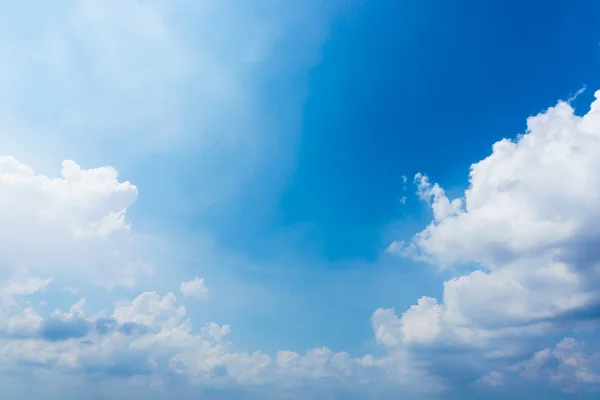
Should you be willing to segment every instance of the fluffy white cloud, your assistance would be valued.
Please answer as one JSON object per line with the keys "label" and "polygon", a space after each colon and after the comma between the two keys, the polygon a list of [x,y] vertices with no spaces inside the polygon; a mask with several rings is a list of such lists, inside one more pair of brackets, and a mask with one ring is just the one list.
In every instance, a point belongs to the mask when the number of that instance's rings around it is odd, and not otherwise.
{"label": "fluffy white cloud", "polygon": [[600,134],[600,100],[596,100],[587,114],[579,118],[568,103],[563,102],[528,120],[528,131],[513,141],[505,139],[494,144],[492,155],[471,166],[470,185],[462,198],[449,200],[437,184],[431,184],[426,176],[417,174],[418,196],[430,202],[435,218],[429,227],[419,234],[407,245],[396,243],[393,248],[403,248],[436,263],[446,264],[478,262],[490,268],[525,257],[542,256],[568,260],[580,266],[575,258],[574,250],[592,252],[600,231],[594,222],[600,217],[600,206],[597,200],[600,196]]}
{"label": "fluffy white cloud", "polygon": [[281,351],[273,358],[261,352],[237,351],[231,343],[222,339],[231,332],[229,326],[209,323],[196,334],[183,306],[178,306],[174,295],[170,293],[162,297],[154,292],[145,292],[130,301],[117,302],[111,312],[89,317],[84,312],[85,300],[76,303],[66,312],[56,311],[47,318],[43,318],[30,308],[16,311],[10,330],[15,331],[26,327],[30,335],[0,340],[0,369],[9,368],[25,363],[52,368],[56,372],[75,372],[105,379],[140,376],[153,377],[159,381],[169,375],[180,376],[191,383],[200,383],[205,387],[220,387],[224,385],[241,384],[247,385],[268,384],[274,387],[287,387],[301,385],[305,380],[345,382],[360,378],[364,363],[343,352],[336,353],[326,348],[311,349],[302,355],[289,351]]}
{"label": "fluffy white cloud", "polygon": [[410,309],[403,313],[401,321],[402,326],[401,331],[403,341],[407,343],[414,342],[422,342],[427,343],[435,340],[440,332],[440,321],[441,311],[439,306],[437,300],[429,297],[423,297],[418,300],[418,304],[410,307]]}
{"label": "fluffy white cloud", "polygon": [[376,340],[384,345],[388,347],[394,347],[401,343],[402,337],[402,324],[400,320],[396,315],[394,309],[378,309],[373,314],[371,320]]}
{"label": "fluffy white cloud", "polygon": [[155,328],[164,325],[173,326],[179,323],[185,312],[184,306],[176,307],[176,299],[173,293],[170,293],[161,298],[156,292],[145,292],[130,302],[116,303],[113,315],[114,319],[120,323],[133,323]]}
{"label": "fluffy white cloud", "polygon": [[195,297],[200,299],[204,299],[208,298],[208,290],[204,284],[204,279],[196,277],[193,281],[182,282],[180,286],[180,290],[184,296],[189,297]]}
{"label": "fluffy white cloud", "polygon": [[[83,169],[73,161],[63,161],[61,177],[55,178],[37,174],[27,165],[19,162],[11,157],[0,157],[0,240],[3,244],[0,248],[0,278],[16,275],[47,273],[57,274],[66,273],[93,281],[105,286],[123,285],[132,286],[140,273],[151,272],[150,267],[135,258],[129,223],[125,219],[127,209],[136,201],[138,192],[136,187],[129,182],[119,182],[117,171],[110,167]],[[12,282],[7,289],[15,294],[24,294],[48,283],[38,280],[20,286]]]}
{"label": "fluffy white cloud", "polygon": [[211,322],[204,327],[203,327],[201,332],[206,335],[213,338],[217,341],[221,341],[222,338],[227,335],[231,332],[230,326],[228,325],[219,326],[219,325],[213,322]]}
{"label": "fluffy white cloud", "polygon": [[[567,333],[593,315],[600,298],[600,128],[600,90],[588,113],[578,117],[569,103],[561,102],[527,121],[527,132],[514,140],[504,139],[494,144],[492,154],[471,166],[470,185],[461,198],[449,199],[441,187],[422,174],[416,174],[417,195],[432,206],[433,222],[407,242],[399,241],[392,244],[388,251],[447,268],[475,268],[473,272],[445,281],[442,302],[425,297],[398,318],[392,310],[377,310],[373,317],[377,339],[392,349],[404,348],[423,357],[423,346],[469,349],[465,363],[475,363],[473,373],[482,372],[478,383],[496,387],[505,380],[501,370],[484,370],[495,365],[508,370],[512,360],[526,355],[540,338]],[[587,377],[578,381],[580,385],[592,384],[600,371],[592,356],[574,352],[568,340],[552,351],[553,357],[572,367],[572,373]],[[427,368],[439,374],[443,362],[451,356],[440,356],[438,360],[430,360]],[[540,350],[535,360],[525,365],[536,365],[550,350]]]}

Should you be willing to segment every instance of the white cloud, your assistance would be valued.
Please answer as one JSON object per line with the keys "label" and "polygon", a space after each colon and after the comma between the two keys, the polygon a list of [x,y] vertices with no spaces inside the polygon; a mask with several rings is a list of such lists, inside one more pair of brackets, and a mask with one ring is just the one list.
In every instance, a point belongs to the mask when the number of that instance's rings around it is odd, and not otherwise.
{"label": "white cloud", "polygon": [[436,299],[425,297],[418,300],[418,305],[411,306],[410,309],[403,313],[401,321],[402,325],[401,332],[404,343],[417,342],[421,342],[426,343],[434,341],[440,333],[440,324],[441,310]]}
{"label": "white cloud", "polygon": [[4,287],[0,289],[1,295],[10,296],[20,296],[32,294],[45,290],[52,281],[53,280],[49,278],[45,279],[38,278],[32,277],[34,278],[29,278],[24,281],[19,281],[9,280]]}
{"label": "white cloud", "polygon": [[213,338],[217,341],[221,341],[222,338],[227,335],[231,332],[230,326],[228,325],[219,326],[219,325],[213,322],[211,322],[204,327],[203,327],[201,332],[206,335]]}
{"label": "white cloud", "polygon": [[151,327],[159,327],[165,324],[171,326],[178,324],[185,313],[184,306],[176,307],[176,298],[173,293],[169,293],[162,298],[155,292],[146,292],[141,294],[131,302],[117,303],[113,312],[113,316],[118,323],[126,323],[130,322]]}
{"label": "white cloud", "polygon": [[[10,157],[0,157],[0,239],[3,244],[0,248],[0,276],[8,277],[18,274],[71,274],[80,278],[91,279],[95,283],[108,286],[120,285],[133,286],[139,274],[149,272],[149,267],[134,257],[134,246],[125,217],[127,209],[137,200],[137,188],[129,182],[120,182],[116,171],[109,167],[83,169],[72,161],[64,161],[61,177],[55,178],[37,174],[28,166]],[[9,283],[9,290],[16,293],[38,290],[50,281],[32,279],[24,284]]]}
{"label": "white cloud", "polygon": [[6,282],[0,281],[0,335],[6,335],[10,337],[28,337],[34,335],[39,329],[42,319],[30,306],[24,307],[19,301],[21,297],[37,293],[46,290],[52,279],[28,278],[17,280],[10,280]]}
{"label": "white cloud", "polygon": [[30,337],[35,335],[39,329],[43,320],[30,306],[18,313],[11,315],[7,318],[3,315],[3,320],[0,324],[0,332],[11,337]]}
{"label": "white cloud", "polygon": [[597,172],[600,166],[600,135],[598,123],[600,119],[600,100],[596,100],[587,114],[581,117],[575,115],[571,106],[563,102],[528,120],[528,132],[513,141],[505,139],[494,144],[492,155],[471,166],[470,185],[463,197],[450,201],[438,184],[431,184],[426,176],[417,175],[418,193],[421,198],[430,201],[435,219],[429,227],[414,237],[409,246],[423,256],[437,263],[480,262],[485,266],[492,267],[520,258],[555,252],[555,256],[569,257],[577,245],[583,245],[581,236],[591,240],[600,233],[593,222],[600,217],[600,206],[596,200],[600,197],[600,176]]}
{"label": "white cloud", "polygon": [[394,309],[382,309],[380,308],[373,313],[371,320],[376,340],[387,347],[394,347],[400,344],[402,339],[402,324],[396,315]]}
{"label": "white cloud", "polygon": [[222,340],[230,331],[230,326],[208,323],[196,334],[183,306],[178,306],[174,295],[170,293],[162,297],[154,292],[145,292],[130,301],[118,302],[111,313],[103,313],[94,317],[87,317],[84,312],[85,300],[76,303],[66,312],[56,311],[45,320],[29,308],[19,311],[20,317],[11,320],[11,332],[26,328],[29,336],[8,340],[0,338],[0,369],[26,363],[49,367],[58,372],[77,372],[106,379],[140,376],[154,377],[159,380],[170,374],[183,377],[191,383],[200,383],[205,387],[219,387],[223,385],[240,384],[246,385],[267,384],[275,388],[301,385],[307,379],[315,381],[326,380],[345,382],[349,379],[358,379],[361,375],[362,363],[344,352],[336,353],[326,348],[312,349],[301,355],[288,351],[280,351],[274,359],[259,351],[250,353],[236,350],[232,343]]}
{"label": "white cloud", "polygon": [[583,386],[593,386],[596,390],[600,389],[600,353],[594,348],[583,342],[567,337],[561,341],[553,348],[546,348],[537,352],[529,359],[510,367],[510,371],[516,371],[523,377],[527,379],[543,378],[567,391],[574,391]]}
{"label": "white cloud", "polygon": [[180,286],[180,290],[184,296],[189,297],[195,297],[200,299],[204,299],[208,298],[208,290],[204,284],[204,279],[196,277],[195,279],[187,282],[182,282]]}
{"label": "white cloud", "polygon": [[[450,200],[438,183],[432,184],[426,175],[416,174],[417,195],[432,206],[433,222],[408,242],[398,241],[389,246],[390,252],[428,262],[442,267],[475,268],[473,272],[445,281],[442,302],[425,297],[398,318],[391,310],[377,310],[373,317],[380,322],[376,327],[378,338],[384,343],[418,352],[418,345],[447,346],[471,349],[469,358],[478,353],[477,365],[483,373],[478,382],[494,386],[502,382],[502,371],[485,371],[485,364],[493,360],[508,369],[509,359],[522,356],[541,338],[567,332],[583,324],[600,300],[599,281],[600,271],[600,97],[599,90],[589,112],[580,117],[576,115],[570,104],[563,102],[529,119],[527,132],[513,140],[504,139],[494,144],[492,155],[471,166],[470,185],[462,197]],[[579,379],[580,385],[592,384],[600,369],[589,368],[578,372],[589,379]],[[587,357],[581,354],[577,358],[554,355],[566,364]],[[440,360],[431,360],[429,368],[438,370]]]}

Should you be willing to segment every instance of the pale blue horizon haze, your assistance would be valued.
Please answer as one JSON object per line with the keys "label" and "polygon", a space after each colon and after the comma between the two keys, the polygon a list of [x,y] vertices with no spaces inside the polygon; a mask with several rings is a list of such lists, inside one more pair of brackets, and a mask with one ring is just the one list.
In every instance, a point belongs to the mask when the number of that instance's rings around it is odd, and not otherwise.
{"label": "pale blue horizon haze", "polygon": [[600,390],[600,228],[600,5],[592,1],[440,1],[313,0],[301,2],[273,0],[63,0],[53,2],[0,0],[0,399],[243,399],[594,399]]}

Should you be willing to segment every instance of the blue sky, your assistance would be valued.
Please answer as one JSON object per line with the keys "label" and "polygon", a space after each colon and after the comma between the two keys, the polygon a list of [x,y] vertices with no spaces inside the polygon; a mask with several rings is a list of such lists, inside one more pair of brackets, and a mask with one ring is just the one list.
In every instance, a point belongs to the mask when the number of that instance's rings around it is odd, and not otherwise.
{"label": "blue sky", "polygon": [[595,98],[600,85],[600,7],[593,2],[525,1],[306,1],[59,1],[51,3],[32,1],[4,3],[0,15],[0,310],[0,397],[10,400],[41,395],[27,383],[34,379],[50,398],[146,399],[181,398],[300,399],[445,398],[592,398],[600,386],[600,351],[597,332],[600,196],[600,104]]}

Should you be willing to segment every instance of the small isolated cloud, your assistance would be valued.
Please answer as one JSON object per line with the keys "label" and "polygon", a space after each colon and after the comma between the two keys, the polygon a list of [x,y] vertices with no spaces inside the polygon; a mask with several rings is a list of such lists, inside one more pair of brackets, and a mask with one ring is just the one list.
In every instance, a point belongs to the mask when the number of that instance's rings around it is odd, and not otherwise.
{"label": "small isolated cloud", "polygon": [[180,290],[184,296],[189,297],[193,297],[201,299],[207,299],[209,295],[208,294],[208,290],[205,286],[203,278],[196,277],[195,279],[187,282],[182,282],[180,286]]}

